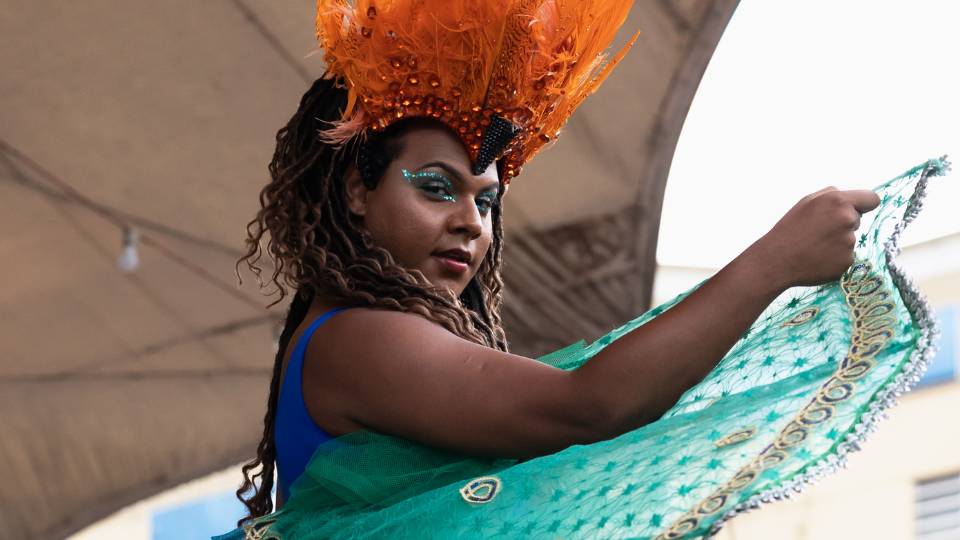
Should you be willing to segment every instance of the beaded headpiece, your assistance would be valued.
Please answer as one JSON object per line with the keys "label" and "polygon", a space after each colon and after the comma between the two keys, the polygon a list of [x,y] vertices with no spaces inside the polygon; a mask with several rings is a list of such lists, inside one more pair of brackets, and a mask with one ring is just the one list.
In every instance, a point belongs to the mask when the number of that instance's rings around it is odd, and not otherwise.
{"label": "beaded headpiece", "polygon": [[459,135],[472,160],[474,174],[481,174],[493,161],[503,159],[503,180],[506,184],[535,153],[558,136],[560,129],[586,96],[594,92],[635,42],[637,34],[610,60],[604,52],[628,14],[632,0],[355,0],[317,0],[317,38],[327,64],[327,76],[342,79],[348,90],[348,101],[341,119],[320,134],[324,141],[337,145],[369,132],[379,132],[400,119],[427,116],[443,122]]}

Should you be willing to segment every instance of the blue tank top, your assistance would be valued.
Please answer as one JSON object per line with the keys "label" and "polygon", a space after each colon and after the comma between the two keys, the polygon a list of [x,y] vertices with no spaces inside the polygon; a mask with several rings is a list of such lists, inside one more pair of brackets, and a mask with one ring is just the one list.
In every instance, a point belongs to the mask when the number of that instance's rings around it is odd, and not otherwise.
{"label": "blue tank top", "polygon": [[279,489],[284,501],[289,500],[289,487],[301,475],[315,450],[321,444],[334,438],[318,426],[309,414],[302,393],[302,372],[305,353],[311,337],[318,327],[333,315],[346,308],[337,308],[327,312],[315,319],[297,341],[295,349],[289,359],[281,386],[276,413],[274,432]]}

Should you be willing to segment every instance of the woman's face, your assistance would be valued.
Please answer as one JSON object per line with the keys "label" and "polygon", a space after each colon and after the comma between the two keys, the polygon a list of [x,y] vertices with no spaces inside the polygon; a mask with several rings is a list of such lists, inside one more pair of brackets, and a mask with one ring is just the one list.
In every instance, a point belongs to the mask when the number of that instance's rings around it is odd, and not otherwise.
{"label": "woman's face", "polygon": [[468,154],[458,138],[443,127],[414,127],[399,137],[401,151],[386,170],[375,190],[366,189],[355,172],[347,180],[347,194],[350,210],[363,218],[363,224],[376,244],[388,250],[400,264],[409,269],[420,270],[431,283],[460,295],[476,273],[492,242],[493,206],[497,204],[499,184],[495,162],[480,175],[473,175]]}

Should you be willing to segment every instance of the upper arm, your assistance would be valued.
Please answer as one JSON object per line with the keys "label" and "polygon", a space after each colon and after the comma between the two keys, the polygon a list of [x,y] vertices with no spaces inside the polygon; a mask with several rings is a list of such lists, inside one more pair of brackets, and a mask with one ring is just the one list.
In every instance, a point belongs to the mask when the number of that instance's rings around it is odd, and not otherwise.
{"label": "upper arm", "polygon": [[415,315],[378,310],[354,309],[330,319],[321,339],[312,339],[308,355],[310,368],[304,371],[306,380],[317,390],[313,394],[323,403],[308,403],[308,409],[336,410],[336,414],[372,430],[463,453],[487,456],[527,457],[554,452],[572,444],[597,441],[605,431],[599,423],[604,416],[577,385],[577,379],[571,373],[525,357],[509,354],[464,340],[436,324]]}

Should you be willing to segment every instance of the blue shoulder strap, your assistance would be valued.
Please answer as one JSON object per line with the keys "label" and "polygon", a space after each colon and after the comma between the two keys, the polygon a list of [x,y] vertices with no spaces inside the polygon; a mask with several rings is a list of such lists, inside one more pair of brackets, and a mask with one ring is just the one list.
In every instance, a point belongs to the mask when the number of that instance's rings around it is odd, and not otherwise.
{"label": "blue shoulder strap", "polygon": [[[319,326],[323,324],[328,319],[335,314],[348,308],[339,307],[330,310],[323,314],[313,321],[304,333],[299,339],[297,343],[296,348],[293,354],[300,357],[300,362],[302,363],[303,354],[313,334]],[[291,361],[295,358],[291,357]]]}

